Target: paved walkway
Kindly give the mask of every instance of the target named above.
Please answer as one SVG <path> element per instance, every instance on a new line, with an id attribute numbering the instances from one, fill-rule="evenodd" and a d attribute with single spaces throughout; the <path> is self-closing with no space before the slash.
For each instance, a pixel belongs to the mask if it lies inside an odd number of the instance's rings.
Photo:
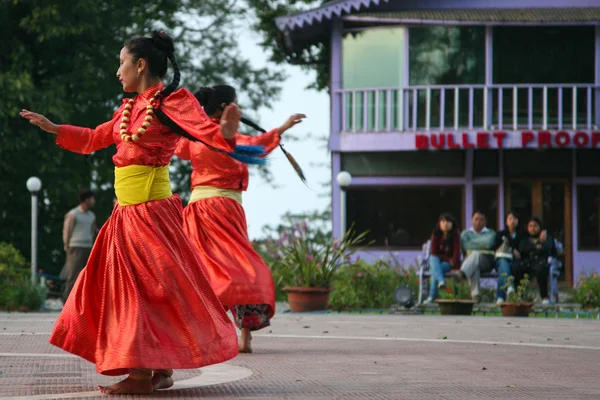
<path id="1" fill-rule="evenodd" d="M 536 399 L 547 400 L 600 399 L 600 381 L 598 377 L 600 354 L 600 321 L 562 319 L 417 316 L 389 315 L 380 316 L 332 314 L 324 315 L 300 314 L 278 314 L 270 327 L 256 334 L 253 343 L 255 354 L 241 355 L 226 363 L 199 370 L 176 371 L 176 386 L 172 389 L 153 396 L 120 397 L 137 399 L 154 398 L 220 399 L 237 398 L 268 399 L 461 399 Z M 0 314 L 0 399 L 77 399 L 106 398 L 95 391 L 97 384 L 109 384 L 119 379 L 96 375 L 93 365 L 51 346 L 46 342 L 57 314 Z"/>

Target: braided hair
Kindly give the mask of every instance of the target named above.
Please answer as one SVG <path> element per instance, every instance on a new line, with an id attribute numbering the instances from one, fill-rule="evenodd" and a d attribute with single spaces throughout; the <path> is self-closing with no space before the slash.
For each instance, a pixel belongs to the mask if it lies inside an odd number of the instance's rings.
<path id="1" fill-rule="evenodd" d="M 174 53 L 175 49 L 173 40 L 165 31 L 153 31 L 151 37 L 140 37 L 129 40 L 125 45 L 135 62 L 142 58 L 146 60 L 151 74 L 162 79 L 166 74 L 168 66 L 168 61 L 170 61 L 174 71 L 173 79 L 156 97 L 161 100 L 158 107 L 154 109 L 155 114 L 159 121 L 166 126 L 174 133 L 191 141 L 202 143 L 212 150 L 225 153 L 234 158 L 245 163 L 252 164 L 264 164 L 264 159 L 258 157 L 264 154 L 264 149 L 254 148 L 250 146 L 237 146 L 232 154 L 219 149 L 193 136 L 180 126 L 162 111 L 160 104 L 178 88 L 181 76 L 178 64 Z"/>
<path id="2" fill-rule="evenodd" d="M 214 114 L 218 110 L 224 111 L 222 104 L 231 104 L 237 98 L 236 89 L 229 85 L 217 85 L 210 87 L 202 87 L 194 92 L 194 95 L 209 116 Z M 261 127 L 254 122 L 244 117 L 241 117 L 240 122 L 262 133 L 266 133 L 266 130 Z"/>

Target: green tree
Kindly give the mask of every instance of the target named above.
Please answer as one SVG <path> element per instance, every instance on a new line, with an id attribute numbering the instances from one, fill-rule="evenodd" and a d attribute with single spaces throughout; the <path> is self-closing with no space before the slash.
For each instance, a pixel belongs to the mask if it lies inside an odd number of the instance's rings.
<path id="1" fill-rule="evenodd" d="M 61 235 L 63 215 L 77 203 L 78 189 L 91 186 L 98 191 L 96 212 L 100 225 L 107 218 L 112 207 L 113 191 L 113 167 L 111 158 L 115 151 L 114 145 L 89 156 L 74 154 L 63 150 L 54 144 L 55 137 L 30 125 L 17 114 L 24 107 L 44 114 L 55 122 L 93 127 L 109 119 L 119 103 L 123 93 L 115 74 L 118 67 L 118 54 L 125 40 L 131 37 L 148 33 L 155 28 L 165 28 L 175 36 L 178 56 L 183 76 L 182 85 L 194 89 L 200 86 L 226 82 L 236 86 L 249 99 L 241 106 L 253 109 L 266 105 L 278 95 L 284 75 L 274 68 L 255 68 L 241 55 L 236 39 L 240 29 L 236 21 L 246 21 L 248 11 L 234 0 L 215 2 L 200 0 L 130 0 L 126 2 L 81 0 L 76 2 L 63 0 L 34 1 L 0 0 L 0 32 L 4 40 L 0 44 L 0 86 L 3 96 L 0 112 L 0 225 L 0 241 L 12 243 L 29 258 L 29 195 L 25 186 L 27 178 L 34 175 L 41 178 L 43 187 L 40 197 L 40 269 L 58 273 L 64 260 Z M 179 162 L 174 167 L 175 182 L 181 191 L 188 190 L 189 167 Z"/>
<path id="2" fill-rule="evenodd" d="M 320 90 L 328 89 L 329 85 L 330 47 L 330 41 L 326 39 L 307 49 L 295 54 L 288 55 L 283 52 L 280 42 L 280 37 L 275 22 L 276 18 L 286 16 L 317 7 L 327 2 L 327 0 L 247 0 L 248 4 L 256 15 L 258 20 L 254 26 L 256 30 L 262 33 L 263 39 L 260 44 L 270 53 L 270 60 L 279 64 L 292 64 L 300 66 L 304 69 L 317 72 L 317 80 L 309 88 Z"/>

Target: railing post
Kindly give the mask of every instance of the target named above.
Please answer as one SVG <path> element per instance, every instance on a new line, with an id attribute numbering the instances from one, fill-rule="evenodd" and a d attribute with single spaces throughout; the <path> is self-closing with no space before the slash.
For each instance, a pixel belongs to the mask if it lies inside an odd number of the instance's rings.
<path id="1" fill-rule="evenodd" d="M 515 85 L 513 88 L 513 130 L 516 131 L 518 130 L 518 89 Z"/>
<path id="2" fill-rule="evenodd" d="M 445 88 L 442 88 L 440 92 L 440 131 L 443 131 L 445 127 Z"/>
<path id="3" fill-rule="evenodd" d="M 503 87 L 498 87 L 498 130 L 502 130 L 503 128 Z"/>
<path id="4" fill-rule="evenodd" d="M 413 131 L 417 131 L 417 116 L 418 96 L 418 92 L 417 94 L 418 89 L 413 89 L 413 110 L 412 108 L 413 114 Z"/>
<path id="5" fill-rule="evenodd" d="M 455 87 L 454 94 L 454 130 L 458 131 L 459 127 L 459 87 Z"/>
<path id="6" fill-rule="evenodd" d="M 577 131 L 577 87 L 573 85 L 572 98 L 572 129 Z"/>
<path id="7" fill-rule="evenodd" d="M 427 87 L 426 92 L 426 97 L 425 124 L 425 129 L 426 131 L 430 131 L 431 116 L 431 89 Z"/>
<path id="8" fill-rule="evenodd" d="M 547 130 L 548 128 L 548 90 L 547 86 L 544 86 L 543 89 L 543 111 L 542 109 L 543 115 L 543 123 L 542 121 L 543 130 Z"/>
<path id="9" fill-rule="evenodd" d="M 558 91 L 558 129 L 561 130 L 563 129 L 563 88 L 559 86 Z"/>
<path id="10" fill-rule="evenodd" d="M 386 131 L 389 132 L 392 130 L 391 122 L 392 120 L 391 114 L 392 106 L 392 94 L 391 90 L 387 90 L 385 98 L 386 98 L 386 108 L 385 106 L 386 112 Z"/>

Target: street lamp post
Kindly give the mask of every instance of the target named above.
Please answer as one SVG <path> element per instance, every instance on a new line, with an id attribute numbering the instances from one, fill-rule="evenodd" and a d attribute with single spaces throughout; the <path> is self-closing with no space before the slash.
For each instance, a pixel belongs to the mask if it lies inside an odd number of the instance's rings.
<path id="1" fill-rule="evenodd" d="M 36 177 L 30 177 L 26 183 L 27 188 L 31 194 L 31 280 L 33 285 L 36 285 L 37 262 L 37 227 L 38 205 L 38 193 L 41 189 L 42 183 L 40 179 Z"/>
<path id="2" fill-rule="evenodd" d="M 352 177 L 350 173 L 346 171 L 340 171 L 337 176 L 337 182 L 339 185 L 341 190 L 340 197 L 340 213 L 341 211 L 340 220 L 340 238 L 343 238 L 346 232 L 347 225 L 346 220 L 346 191 L 352 181 Z"/>

